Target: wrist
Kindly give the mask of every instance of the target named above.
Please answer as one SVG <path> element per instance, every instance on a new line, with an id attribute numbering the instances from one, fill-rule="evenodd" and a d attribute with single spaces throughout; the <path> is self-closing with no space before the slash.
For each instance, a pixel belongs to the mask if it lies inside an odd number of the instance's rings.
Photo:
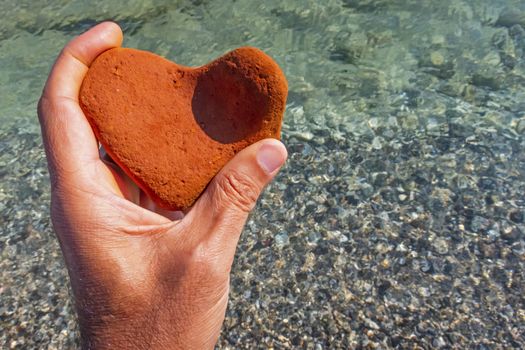
<path id="1" fill-rule="evenodd" d="M 155 314 L 147 310 L 146 303 L 141 303 L 136 300 L 106 301 L 109 299 L 104 297 L 88 298 L 85 297 L 77 299 L 77 310 L 78 320 L 81 337 L 81 349 L 111 349 L 150 349 L 163 348 L 159 343 L 159 335 L 162 331 L 158 324 L 158 318 L 154 316 Z M 170 339 L 172 345 L 168 348 L 177 348 L 175 339 Z"/>

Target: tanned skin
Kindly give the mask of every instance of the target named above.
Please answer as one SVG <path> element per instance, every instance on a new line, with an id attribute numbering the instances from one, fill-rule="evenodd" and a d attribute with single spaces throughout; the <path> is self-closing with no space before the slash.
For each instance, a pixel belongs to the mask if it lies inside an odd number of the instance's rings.
<path id="1" fill-rule="evenodd" d="M 98 143 L 78 103 L 79 88 L 91 63 L 103 51 L 122 45 L 123 34 L 116 23 L 106 22 L 96 26 L 68 43 L 57 58 L 48 79 L 38 106 L 38 112 L 50 173 L 52 194 L 51 213 L 54 228 L 64 256 L 74 294 L 84 349 L 212 349 L 218 339 L 227 306 L 230 271 L 239 237 L 248 215 L 264 187 L 275 176 L 287 157 L 286 149 L 279 141 L 272 139 L 262 140 L 239 152 L 218 174 L 195 204 L 186 213 L 166 211 L 157 207 L 115 164 L 100 157 Z"/>

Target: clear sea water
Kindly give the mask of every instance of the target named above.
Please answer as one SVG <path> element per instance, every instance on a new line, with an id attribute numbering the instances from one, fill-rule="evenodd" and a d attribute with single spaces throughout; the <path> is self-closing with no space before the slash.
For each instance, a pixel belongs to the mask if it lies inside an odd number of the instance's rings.
<path id="1" fill-rule="evenodd" d="M 287 76 L 290 90 L 282 135 L 290 150 L 290 161 L 274 184 L 270 186 L 246 228 L 234 272 L 232 299 L 220 348 L 294 348 L 415 347 L 504 348 L 525 346 L 524 264 L 525 166 L 525 0 L 303 0 L 131 1 L 0 0 L 0 214 L 1 233 L 0 338 L 1 348 L 61 348 L 76 345 L 75 322 L 67 298 L 65 271 L 49 225 L 47 177 L 36 115 L 36 104 L 53 60 L 68 40 L 106 18 L 119 22 L 125 33 L 124 46 L 148 50 L 185 65 L 201 65 L 236 47 L 249 45 L 261 48 L 277 61 Z M 30 285 L 23 277 L 32 272 Z M 43 274 L 41 266 L 54 266 Z M 31 241 L 36 229 L 39 239 Z"/>

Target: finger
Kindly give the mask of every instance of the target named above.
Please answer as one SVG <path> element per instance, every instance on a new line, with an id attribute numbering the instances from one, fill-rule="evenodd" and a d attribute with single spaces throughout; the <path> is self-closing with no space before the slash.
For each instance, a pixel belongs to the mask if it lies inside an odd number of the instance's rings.
<path id="1" fill-rule="evenodd" d="M 140 199 L 139 204 L 141 207 L 156 213 L 167 218 L 172 221 L 180 220 L 184 217 L 184 213 L 181 211 L 172 211 L 164 209 L 157 205 L 144 191 L 140 190 Z"/>
<path id="2" fill-rule="evenodd" d="M 128 200 L 141 207 L 148 210 L 165 217 L 172 221 L 180 220 L 184 217 L 184 213 L 181 211 L 170 211 L 160 207 L 143 191 L 131 179 L 114 161 L 108 154 L 102 146 L 99 151 L 101 161 L 103 161 L 113 174 L 119 190 L 117 193 Z"/>
<path id="3" fill-rule="evenodd" d="M 107 50 L 121 45 L 123 38 L 122 32 L 119 26 L 113 22 L 104 22 L 95 26 L 86 32 L 70 41 L 63 49 L 56 61 L 52 69 L 44 89 L 43 96 L 51 99 L 64 97 L 78 102 L 78 94 L 84 77 L 90 65 L 98 55 Z"/>
<path id="4" fill-rule="evenodd" d="M 287 158 L 287 151 L 282 143 L 274 139 L 266 139 L 253 144 L 237 154 L 216 176 L 184 219 L 190 222 L 193 227 L 197 226 L 199 235 L 196 239 L 210 238 L 219 244 L 225 244 L 224 249 L 233 257 L 237 242 L 248 215 L 255 205 L 258 198 L 263 189 L 274 177 Z"/>
<path id="5" fill-rule="evenodd" d="M 140 190 L 138 186 L 130 179 L 120 167 L 113 162 L 106 159 L 102 158 L 102 161 L 110 172 L 114 181 L 111 184 L 111 188 L 112 192 L 119 196 L 124 198 L 135 204 L 139 205 L 140 199 Z M 109 183 L 111 179 L 107 179 L 106 183 Z"/>
<path id="6" fill-rule="evenodd" d="M 38 106 L 38 114 L 41 125 L 44 142 L 52 171 L 60 172 L 62 170 L 80 170 L 86 162 L 98 160 L 98 146 L 94 135 L 78 103 L 78 96 L 81 85 L 91 63 L 101 53 L 111 48 L 120 46 L 122 41 L 122 32 L 117 24 L 110 22 L 106 22 L 98 25 L 74 39 L 66 45 L 57 59 L 51 71 Z"/>

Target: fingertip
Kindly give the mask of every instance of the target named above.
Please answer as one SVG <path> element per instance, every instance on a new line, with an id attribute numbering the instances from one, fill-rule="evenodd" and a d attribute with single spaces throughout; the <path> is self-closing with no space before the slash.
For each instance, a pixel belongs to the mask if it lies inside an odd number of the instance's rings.
<path id="1" fill-rule="evenodd" d="M 121 27 L 116 22 L 112 21 L 104 21 L 91 29 L 94 30 L 100 31 L 100 35 L 103 37 L 103 41 L 108 42 L 106 43 L 111 44 L 115 47 L 121 46 L 123 39 L 123 33 Z"/>
<path id="2" fill-rule="evenodd" d="M 92 28 L 101 27 L 108 27 L 113 30 L 116 30 L 121 31 L 120 27 L 117 22 L 116 22 L 112 20 L 106 20 L 104 21 L 99 23 Z"/>
<path id="3" fill-rule="evenodd" d="M 120 26 L 114 22 L 107 21 L 97 25 L 72 40 L 66 45 L 57 59 L 54 65 L 44 89 L 43 95 L 49 98 L 53 98 L 57 96 L 67 97 L 74 100 L 78 99 L 78 94 L 81 84 L 88 69 L 97 56 L 110 49 L 118 47 L 122 44 L 123 36 Z"/>
<path id="4" fill-rule="evenodd" d="M 287 150 L 283 143 L 276 139 L 266 139 L 261 141 L 257 151 L 256 158 L 259 165 L 265 173 L 270 174 L 275 172 L 284 164 L 286 160 L 288 155 Z"/>
<path id="5" fill-rule="evenodd" d="M 112 48 L 121 46 L 123 39 L 123 34 L 121 28 L 116 22 L 109 21 L 98 24 L 71 41 L 66 47 L 65 50 L 81 61 L 85 65 L 89 67 L 92 62 L 98 55 L 107 50 Z"/>

